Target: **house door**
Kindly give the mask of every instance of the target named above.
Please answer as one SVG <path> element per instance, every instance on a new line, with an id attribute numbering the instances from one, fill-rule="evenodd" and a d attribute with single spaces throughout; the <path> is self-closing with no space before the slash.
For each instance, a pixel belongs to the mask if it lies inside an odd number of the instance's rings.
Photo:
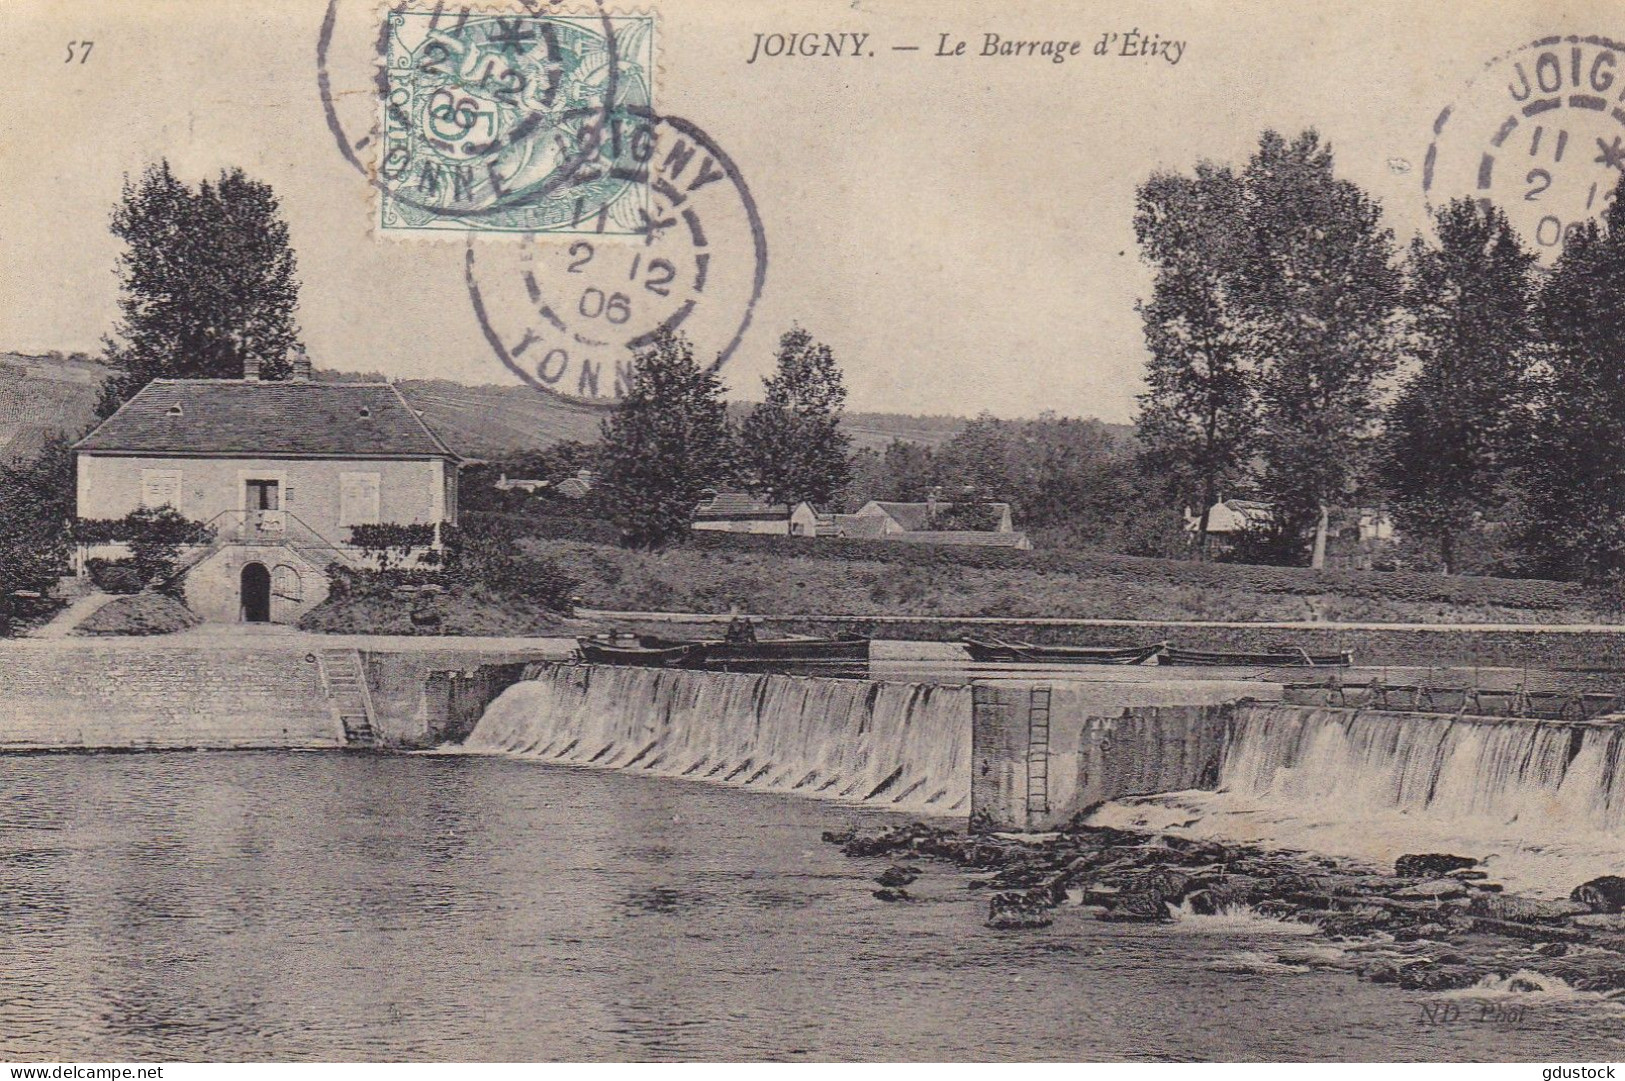
<path id="1" fill-rule="evenodd" d="M 241 570 L 241 609 L 243 622 L 269 622 L 271 617 L 271 583 L 270 572 L 262 563 L 248 562 Z"/>

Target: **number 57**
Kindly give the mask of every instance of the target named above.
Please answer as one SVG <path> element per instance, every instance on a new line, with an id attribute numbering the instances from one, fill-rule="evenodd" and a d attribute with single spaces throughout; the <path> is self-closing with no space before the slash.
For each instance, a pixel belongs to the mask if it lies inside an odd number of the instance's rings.
<path id="1" fill-rule="evenodd" d="M 71 64 L 75 59 L 75 48 L 79 47 L 78 61 L 82 64 L 86 62 L 94 45 L 94 41 L 70 41 L 67 45 L 67 55 L 64 62 Z"/>

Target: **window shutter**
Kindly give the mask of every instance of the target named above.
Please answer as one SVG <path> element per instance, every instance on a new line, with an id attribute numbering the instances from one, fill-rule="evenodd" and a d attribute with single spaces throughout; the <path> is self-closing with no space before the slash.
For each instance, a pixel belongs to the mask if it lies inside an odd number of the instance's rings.
<path id="1" fill-rule="evenodd" d="M 143 469 L 141 476 L 141 505 L 145 508 L 157 508 L 167 504 L 179 510 L 180 498 L 181 474 L 179 470 L 155 469 Z"/>
<path id="2" fill-rule="evenodd" d="M 380 473 L 342 473 L 341 477 L 340 518 L 339 525 L 344 526 L 380 523 Z"/>

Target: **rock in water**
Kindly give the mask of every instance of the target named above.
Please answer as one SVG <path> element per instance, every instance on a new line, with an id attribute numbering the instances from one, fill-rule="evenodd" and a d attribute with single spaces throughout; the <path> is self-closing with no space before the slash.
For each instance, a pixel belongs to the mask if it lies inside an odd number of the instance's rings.
<path id="1" fill-rule="evenodd" d="M 1428 962 L 1407 965 L 1399 970 L 1396 981 L 1399 987 L 1406 990 L 1438 991 L 1463 989 L 1475 985 L 1480 977 L 1480 973 L 1470 966 L 1458 964 L 1441 964 Z"/>
<path id="2" fill-rule="evenodd" d="M 1498 894 L 1481 894 L 1473 898 L 1468 910 L 1474 915 L 1522 923 L 1532 923 L 1560 920 L 1590 912 L 1589 908 L 1579 901 L 1553 901 Z"/>
<path id="3" fill-rule="evenodd" d="M 919 873 L 916 868 L 900 865 L 894 865 L 877 877 L 876 881 L 881 885 L 887 887 L 905 887 L 918 879 Z"/>
<path id="4" fill-rule="evenodd" d="M 1176 902 L 1184 896 L 1193 882 L 1193 876 L 1175 869 L 1163 867 L 1141 875 L 1133 886 L 1133 891 L 1159 895 L 1163 900 Z"/>
<path id="5" fill-rule="evenodd" d="M 1111 922 L 1171 922 L 1172 917 L 1161 893 L 1150 891 L 1137 892 L 1126 892 L 1115 897 L 1111 909 L 1096 918 Z"/>
<path id="6" fill-rule="evenodd" d="M 1004 892 L 993 895 L 990 899 L 986 926 L 1000 930 L 1035 929 L 1048 926 L 1053 922 L 1048 906 L 1024 893 Z"/>
<path id="7" fill-rule="evenodd" d="M 873 895 L 876 899 L 886 902 L 898 902 L 911 900 L 911 896 L 904 890 L 899 888 L 885 888 L 873 891 Z"/>
<path id="8" fill-rule="evenodd" d="M 1399 900 L 1425 900 L 1438 901 L 1462 898 L 1467 895 L 1467 888 L 1461 881 L 1451 878 L 1435 878 L 1396 891 L 1390 896 Z"/>
<path id="9" fill-rule="evenodd" d="M 1475 868 L 1479 861 L 1473 858 L 1434 853 L 1433 854 L 1403 855 L 1395 862 L 1395 875 L 1402 877 L 1425 877 L 1429 878 L 1448 874 L 1453 871 Z"/>
<path id="10" fill-rule="evenodd" d="M 1593 879 L 1575 888 L 1570 895 L 1571 900 L 1585 904 L 1595 913 L 1618 913 L 1625 910 L 1625 878 L 1609 875 Z"/>

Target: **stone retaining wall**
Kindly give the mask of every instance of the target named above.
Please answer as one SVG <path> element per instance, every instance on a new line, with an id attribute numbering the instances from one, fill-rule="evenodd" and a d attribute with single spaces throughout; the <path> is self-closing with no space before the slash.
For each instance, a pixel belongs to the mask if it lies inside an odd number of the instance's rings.
<path id="1" fill-rule="evenodd" d="M 315 660 L 305 661 L 305 649 L 233 648 L 98 649 L 72 644 L 50 648 L 6 642 L 0 652 L 0 749 L 330 748 L 344 745 L 343 733 L 325 697 Z"/>

